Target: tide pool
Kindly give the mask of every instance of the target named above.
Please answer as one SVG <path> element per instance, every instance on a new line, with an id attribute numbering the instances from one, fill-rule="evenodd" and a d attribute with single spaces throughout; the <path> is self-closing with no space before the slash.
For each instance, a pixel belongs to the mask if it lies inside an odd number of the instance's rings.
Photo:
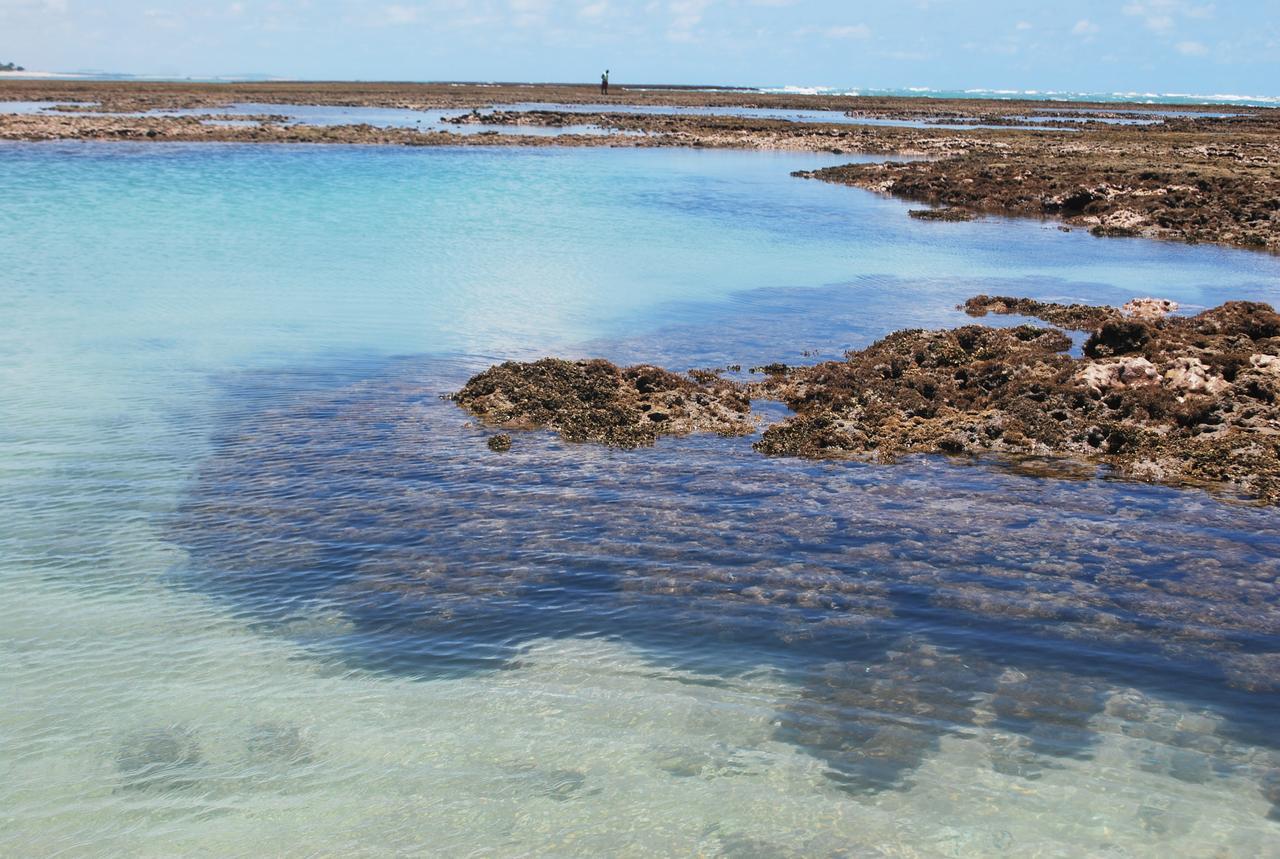
<path id="1" fill-rule="evenodd" d="M 634 453 L 570 447 L 542 434 L 518 434 L 511 456 L 497 458 L 444 394 L 493 361 L 558 353 L 689 367 L 831 357 L 902 327 L 959 325 L 958 302 L 980 291 L 1102 303 L 1155 294 L 1194 308 L 1242 298 L 1280 303 L 1280 258 L 1240 251 L 1093 237 L 1036 221 L 917 222 L 900 202 L 788 175 L 850 157 L 671 150 L 536 150 L 54 143 L 0 146 L 0 387 L 0 854 L 866 855 L 1278 855 L 1276 694 L 1258 685 L 1276 651 L 1278 513 L 1191 491 L 1081 478 L 1076 471 L 923 458 L 893 466 L 777 462 L 753 454 L 749 439 L 688 438 Z"/>

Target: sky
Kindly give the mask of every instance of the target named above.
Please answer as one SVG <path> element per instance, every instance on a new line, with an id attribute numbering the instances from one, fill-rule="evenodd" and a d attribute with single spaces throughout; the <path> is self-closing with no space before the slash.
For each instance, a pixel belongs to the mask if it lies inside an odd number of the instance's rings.
<path id="1" fill-rule="evenodd" d="M 1070 3 L 1018 0 L 898 0 L 892 3 L 838 0 L 353 0 L 0 0 L 0 60 L 48 71 L 82 70 L 197 77 L 252 74 L 311 79 L 542 81 L 594 81 L 607 66 L 613 82 L 764 86 L 831 86 L 843 88 L 1029 89 L 1062 91 L 1280 95 L 1280 0 L 1076 0 Z"/>

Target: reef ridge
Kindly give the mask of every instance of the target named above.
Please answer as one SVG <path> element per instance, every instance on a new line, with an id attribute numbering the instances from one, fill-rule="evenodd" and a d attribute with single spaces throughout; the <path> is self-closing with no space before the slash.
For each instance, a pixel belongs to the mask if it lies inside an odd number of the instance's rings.
<path id="1" fill-rule="evenodd" d="M 702 370 L 683 376 L 649 365 L 620 368 L 604 360 L 508 362 L 474 376 L 453 399 L 487 425 L 510 429 L 551 429 L 569 441 L 629 448 L 653 444 L 659 436 L 707 432 L 740 437 L 756 432 L 750 400 L 783 402 L 794 414 L 766 427 L 753 448 L 766 455 L 887 462 L 912 454 L 1062 457 L 1108 466 L 1115 474 L 1136 480 L 1224 489 L 1271 504 L 1280 503 L 1280 317 L 1270 305 L 1236 300 L 1195 315 L 1174 315 L 1176 303 L 1145 297 L 1119 307 L 1042 302 L 1027 298 L 979 295 L 962 305 L 971 316 L 1020 315 L 1050 323 L 998 327 L 972 324 L 950 329 L 897 331 L 838 360 L 797 367 L 774 363 L 757 369 L 765 378 L 743 382 Z M 1079 356 L 1072 355 L 1073 340 L 1063 329 L 1089 332 Z"/>

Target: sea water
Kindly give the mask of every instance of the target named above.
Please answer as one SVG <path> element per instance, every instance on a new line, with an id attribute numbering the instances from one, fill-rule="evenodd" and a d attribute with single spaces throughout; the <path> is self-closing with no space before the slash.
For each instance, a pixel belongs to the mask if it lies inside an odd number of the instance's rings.
<path id="1" fill-rule="evenodd" d="M 466 113 L 457 109 L 433 109 L 423 110 L 361 106 L 340 106 L 257 103 L 233 103 L 222 106 L 119 112 L 92 110 L 72 114 L 87 118 L 102 117 L 207 117 L 213 115 L 222 118 L 201 120 L 203 124 L 240 126 L 261 124 L 251 116 L 275 116 L 282 124 L 316 126 L 320 127 L 365 124 L 381 128 L 401 128 L 468 135 L 497 131 L 518 136 L 554 136 L 562 134 L 599 135 L 610 133 L 599 127 L 585 124 L 554 127 L 519 125 L 458 123 L 447 121 Z M 69 103 L 42 101 L 0 101 L 0 114 L 65 116 L 58 108 Z"/>
<path id="2" fill-rule="evenodd" d="M 1107 303 L 1152 293 L 1197 308 L 1236 298 L 1280 300 L 1280 259 L 1235 250 L 1093 237 L 1037 221 L 917 222 L 901 202 L 788 175 L 850 157 L 669 150 L 507 150 L 50 143 L 0 147 L 0 387 L 0 853 L 18 855 L 948 855 L 1280 855 L 1280 756 L 1274 737 L 1280 514 L 1200 490 L 1134 485 L 1076 465 L 919 457 L 891 466 L 764 459 L 743 439 L 690 437 L 627 453 L 566 444 L 545 433 L 517 433 L 510 455 L 488 452 L 484 432 L 441 396 L 493 361 L 558 353 L 690 367 L 829 359 L 898 328 L 961 324 L 955 305 L 977 291 Z"/>

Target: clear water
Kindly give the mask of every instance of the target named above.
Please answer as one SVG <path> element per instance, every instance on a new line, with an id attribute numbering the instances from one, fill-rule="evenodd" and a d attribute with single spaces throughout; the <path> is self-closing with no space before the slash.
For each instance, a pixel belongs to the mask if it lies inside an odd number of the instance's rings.
<path id="1" fill-rule="evenodd" d="M 223 107 L 169 110 L 157 109 L 138 114 L 96 113 L 109 116 L 199 116 L 214 113 L 231 116 L 284 115 L 287 123 L 322 126 L 361 124 L 390 128 L 414 128 L 463 134 L 476 134 L 497 129 L 504 133 L 537 136 L 554 136 L 560 134 L 608 134 L 609 130 L 588 124 L 551 127 L 499 124 L 459 124 L 445 121 L 460 114 L 458 110 L 420 110 L 396 108 L 258 103 L 238 103 Z M 831 110 L 760 108 L 729 106 L 684 106 L 611 103 L 605 104 L 569 104 L 538 102 L 495 104 L 492 109 L 506 111 L 549 111 L 590 114 L 604 112 L 655 115 L 699 115 L 775 119 L 791 121 L 917 128 L 945 126 L 954 130 L 999 129 L 1043 130 L 1043 124 L 1061 117 L 1053 116 L 1018 115 L 1023 125 L 1006 126 L 981 123 L 943 123 L 928 119 L 919 120 L 853 115 Z M 1204 112 L 1183 112 L 1152 109 L 1156 119 L 1087 116 L 1088 121 L 1121 125 L 1157 124 L 1166 117 L 1215 118 L 1229 117 L 1235 114 Z M 0 113 L 39 114 L 51 112 L 58 102 L 0 101 Z M 1056 114 L 1073 112 L 1072 108 L 1041 108 Z M 220 120 L 207 124 L 244 124 L 237 120 Z"/>
<path id="2" fill-rule="evenodd" d="M 42 113 L 61 103 L 50 101 L 12 101 L 0 100 L 0 113 L 25 115 Z"/>
<path id="3" fill-rule="evenodd" d="M 496 131 L 508 134 L 528 136 L 555 136 L 561 134 L 578 134 L 601 135 L 609 131 L 587 124 L 555 128 L 515 125 L 476 125 L 449 123 L 444 118 L 460 115 L 459 110 L 419 110 L 395 108 L 257 103 L 238 103 L 225 106 L 170 110 L 158 109 L 137 113 L 91 112 L 89 116 L 203 116 L 213 114 L 228 116 L 254 116 L 267 115 L 284 116 L 286 124 L 329 126 L 364 124 L 382 128 L 414 128 L 424 131 L 444 131 L 465 135 Z M 0 101 L 0 113 L 27 114 L 55 114 L 56 102 L 36 102 Z M 246 120 L 207 120 L 208 125 L 246 125 Z"/>
<path id="4" fill-rule="evenodd" d="M 413 128 L 462 134 L 477 134 L 498 130 L 504 133 L 531 136 L 554 136 L 562 134 L 600 135 L 618 132 L 587 124 L 550 127 L 496 123 L 471 124 L 446 122 L 446 118 L 459 116 L 459 110 L 419 110 L 395 108 L 257 103 L 239 103 L 217 108 L 200 108 L 169 110 L 158 109 L 137 113 L 94 112 L 100 116 L 201 116 L 212 114 L 231 116 L 282 115 L 289 124 L 324 126 L 363 124 L 386 128 Z M 495 105 L 494 110 L 527 111 L 544 110 L 583 114 L 605 112 L 662 115 L 712 115 L 763 118 L 802 122 L 816 122 L 918 128 L 936 127 L 938 123 L 929 121 L 850 116 L 837 111 L 772 109 L 740 107 L 690 107 L 624 104 L 563 104 L 531 102 Z M 57 102 L 0 102 L 0 113 L 37 114 L 51 113 Z M 966 123 L 946 126 L 956 130 L 1010 127 Z M 238 120 L 209 120 L 205 124 L 244 124 Z M 1013 127 L 1038 128 L 1030 125 Z"/>
<path id="5" fill-rule="evenodd" d="M 605 134 L 605 130 L 586 124 L 560 128 L 508 125 L 471 125 L 445 122 L 446 117 L 459 116 L 460 110 L 423 110 L 354 106 L 299 105 L 291 104 L 240 103 L 216 110 L 200 109 L 149 112 L 158 115 L 193 115 L 212 112 L 233 115 L 273 114 L 286 116 L 289 124 L 325 126 L 364 124 L 386 128 L 414 128 L 463 134 L 477 134 L 485 131 L 500 130 L 505 133 L 535 136 L 554 136 L 560 134 Z"/>
<path id="6" fill-rule="evenodd" d="M 1280 299 L 1280 258 L 1212 248 L 1096 238 L 1035 222 L 923 223 L 896 201 L 788 176 L 832 159 L 768 153 L 54 144 L 0 147 L 0 319 L 0 701 L 0 854 L 461 855 L 1280 855 L 1273 691 L 1280 514 L 1192 491 L 1086 479 L 1069 466 L 918 459 L 889 467 L 764 460 L 743 439 L 689 438 L 630 453 L 569 446 L 541 433 L 520 434 L 510 455 L 490 454 L 481 431 L 439 395 L 493 360 L 554 352 L 660 362 L 674 368 L 834 355 L 898 327 L 958 323 L 954 304 L 978 290 L 1107 302 L 1152 293 L 1203 306 L 1231 298 Z"/>

